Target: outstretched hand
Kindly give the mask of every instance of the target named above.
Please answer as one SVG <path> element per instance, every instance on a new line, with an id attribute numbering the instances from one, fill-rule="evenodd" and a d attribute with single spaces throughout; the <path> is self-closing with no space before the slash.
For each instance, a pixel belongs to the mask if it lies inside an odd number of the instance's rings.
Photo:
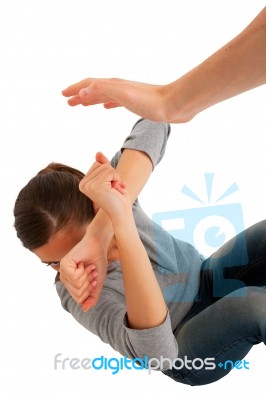
<path id="1" fill-rule="evenodd" d="M 168 109 L 165 106 L 164 86 L 147 84 L 115 78 L 109 79 L 105 79 L 87 78 L 66 88 L 62 93 L 65 97 L 70 97 L 67 103 L 71 106 L 75 106 L 79 105 L 88 106 L 98 104 L 104 104 L 105 109 L 109 109 L 121 106 L 138 115 L 154 121 L 167 121 L 167 117 L 165 113 Z"/>

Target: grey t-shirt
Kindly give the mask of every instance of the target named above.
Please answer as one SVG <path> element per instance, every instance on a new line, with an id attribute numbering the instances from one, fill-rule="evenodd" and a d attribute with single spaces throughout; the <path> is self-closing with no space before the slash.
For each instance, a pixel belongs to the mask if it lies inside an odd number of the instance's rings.
<path id="1" fill-rule="evenodd" d="M 108 271 L 100 298 L 97 304 L 87 312 L 83 312 L 80 305 L 76 303 L 60 281 L 56 282 L 56 288 L 64 309 L 72 314 L 75 319 L 88 330 L 99 337 L 102 341 L 110 345 L 121 354 L 131 359 L 145 357 L 159 359 L 163 357 L 173 360 L 178 356 L 178 345 L 173 332 L 190 309 L 198 291 L 199 285 L 199 274 L 203 258 L 195 248 L 189 244 L 174 238 L 148 217 L 140 207 L 137 199 L 133 205 L 133 214 L 140 237 L 145 247 L 166 302 L 168 309 L 167 317 L 160 326 L 142 330 L 132 329 L 128 326 L 121 266 L 118 261 L 112 262 L 108 267 Z M 115 168 L 124 149 L 132 149 L 144 152 L 150 157 L 154 168 L 163 157 L 170 132 L 170 125 L 163 123 L 157 123 L 141 119 L 134 126 L 131 133 L 126 139 L 120 151 L 116 153 L 111 162 Z"/>

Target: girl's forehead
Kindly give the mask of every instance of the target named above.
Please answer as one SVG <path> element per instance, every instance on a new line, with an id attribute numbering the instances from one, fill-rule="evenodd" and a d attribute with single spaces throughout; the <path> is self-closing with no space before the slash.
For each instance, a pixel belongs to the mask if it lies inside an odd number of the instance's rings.
<path id="1" fill-rule="evenodd" d="M 78 242 L 82 239 L 85 234 L 85 228 L 74 228 L 65 230 L 61 230 L 51 237 L 47 243 L 42 246 L 38 248 L 33 250 L 33 253 L 39 257 L 41 261 L 47 263 L 60 261 Z"/>

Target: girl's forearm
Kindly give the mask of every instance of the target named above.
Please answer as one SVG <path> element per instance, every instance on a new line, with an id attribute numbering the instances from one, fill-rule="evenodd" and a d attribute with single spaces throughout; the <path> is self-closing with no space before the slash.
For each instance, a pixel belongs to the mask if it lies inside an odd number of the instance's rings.
<path id="1" fill-rule="evenodd" d="M 174 82 L 162 87 L 162 93 L 164 97 L 164 105 L 167 109 L 167 121 L 172 122 L 184 122 L 188 121 L 201 111 L 215 104 L 266 83 L 266 7 L 261 12 L 244 31 L 198 66 Z M 179 121 L 182 115 L 183 121 Z"/>
<path id="2" fill-rule="evenodd" d="M 148 256 L 138 234 L 133 215 L 131 210 L 126 213 L 121 214 L 118 221 L 113 221 L 115 236 L 122 270 L 125 293 L 128 322 L 130 327 L 134 329 L 143 329 L 150 328 L 161 325 L 165 320 L 167 313 L 167 308 L 159 285 L 154 273 Z"/>

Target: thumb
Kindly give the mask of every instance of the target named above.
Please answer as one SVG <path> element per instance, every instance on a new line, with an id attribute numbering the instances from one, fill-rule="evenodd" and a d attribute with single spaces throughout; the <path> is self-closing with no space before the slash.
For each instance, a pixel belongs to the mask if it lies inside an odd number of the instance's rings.
<path id="1" fill-rule="evenodd" d="M 96 161 L 102 164 L 110 163 L 109 162 L 109 161 L 107 157 L 102 153 L 101 152 L 97 152 L 96 155 Z"/>

